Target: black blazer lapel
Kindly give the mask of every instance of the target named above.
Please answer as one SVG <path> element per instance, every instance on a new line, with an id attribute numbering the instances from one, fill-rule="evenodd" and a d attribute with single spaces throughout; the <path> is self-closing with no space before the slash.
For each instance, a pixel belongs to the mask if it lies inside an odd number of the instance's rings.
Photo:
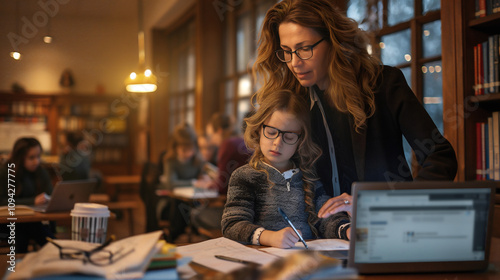
<path id="1" fill-rule="evenodd" d="M 359 181 L 364 181 L 365 154 L 366 148 L 366 128 L 361 128 L 359 133 L 355 132 L 352 116 L 349 116 L 350 130 L 351 132 L 352 146 L 354 157 L 357 175 Z"/>

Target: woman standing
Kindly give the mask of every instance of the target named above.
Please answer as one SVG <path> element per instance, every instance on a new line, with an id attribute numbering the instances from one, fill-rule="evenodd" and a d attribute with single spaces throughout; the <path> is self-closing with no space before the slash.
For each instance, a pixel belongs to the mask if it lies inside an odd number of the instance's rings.
<path id="1" fill-rule="evenodd" d="M 253 71 L 264 84 L 255 95 L 257 103 L 267 94 L 282 88 L 291 89 L 296 94 L 309 96 L 311 110 L 313 139 L 322 149 L 323 153 L 316 165 L 318 173 L 328 194 L 333 197 L 320 209 L 319 216 L 325 217 L 337 212 L 351 210 L 351 184 L 355 181 L 453 180 L 457 170 L 456 156 L 452 146 L 440 133 L 430 117 L 408 86 L 401 71 L 395 68 L 381 65 L 379 60 L 369 55 L 366 49 L 367 43 L 356 22 L 340 13 L 330 0 L 285 0 L 278 3 L 267 12 L 262 28 L 257 58 Z M 416 155 L 421 168 L 414 179 L 404 157 L 403 136 L 407 139 Z"/>

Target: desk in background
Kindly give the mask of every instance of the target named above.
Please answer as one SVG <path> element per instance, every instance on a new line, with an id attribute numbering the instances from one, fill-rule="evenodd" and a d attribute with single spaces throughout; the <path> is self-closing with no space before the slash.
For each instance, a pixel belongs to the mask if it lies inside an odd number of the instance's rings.
<path id="1" fill-rule="evenodd" d="M 21 215 L 12 217 L 6 216 L 0 216 L 0 224 L 6 224 L 11 222 L 22 223 L 34 222 L 49 221 L 63 222 L 67 222 L 71 223 L 71 219 L 70 212 L 69 211 L 65 212 L 61 212 L 47 213 L 36 212 L 32 215 Z M 15 220 L 8 220 L 11 218 L 18 218 Z"/>
<path id="2" fill-rule="evenodd" d="M 192 209 L 200 206 L 212 208 L 223 208 L 225 204 L 227 196 L 218 194 L 217 193 L 214 197 L 211 193 L 208 197 L 202 196 L 197 196 L 191 197 L 183 195 L 177 195 L 173 190 L 165 189 L 157 189 L 155 194 L 159 197 L 168 197 L 184 202 Z M 200 234 L 208 238 L 216 238 L 222 236 L 222 232 L 219 228 L 215 229 L 205 228 L 198 226 L 196 229 Z M 188 242 L 192 242 L 192 233 L 195 229 L 195 227 L 190 220 L 189 224 L 190 230 L 188 233 Z M 160 226 L 166 227 L 170 226 L 168 221 L 159 221 Z"/>
<path id="3" fill-rule="evenodd" d="M 141 175 L 121 175 L 119 176 L 105 176 L 103 179 L 104 185 L 105 183 L 106 192 L 110 197 L 111 201 L 118 201 L 118 196 L 121 190 L 121 188 L 125 186 L 137 188 L 138 190 L 141 179 Z"/>

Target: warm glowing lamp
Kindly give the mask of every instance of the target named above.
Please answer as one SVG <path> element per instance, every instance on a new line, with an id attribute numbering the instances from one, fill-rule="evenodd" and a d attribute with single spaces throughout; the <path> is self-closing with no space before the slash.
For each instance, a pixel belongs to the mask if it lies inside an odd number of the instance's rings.
<path id="1" fill-rule="evenodd" d="M 138 12 L 139 18 L 138 22 L 139 26 L 138 38 L 139 56 L 139 71 L 131 73 L 125 81 L 126 87 L 127 92 L 152 92 L 156 91 L 157 87 L 157 79 L 150 69 L 145 68 L 145 56 L 144 37 L 144 33 L 142 23 L 143 20 L 142 15 L 142 0 L 138 0 Z"/>
<path id="2" fill-rule="evenodd" d="M 130 92 L 152 92 L 156 91 L 157 87 L 156 82 L 157 84 L 157 79 L 152 73 L 150 69 L 145 70 L 138 73 L 132 72 L 125 82 L 126 84 L 126 90 Z"/>
<path id="3" fill-rule="evenodd" d="M 21 54 L 20 53 L 15 51 L 16 52 L 10 52 L 10 56 L 16 60 L 19 60 L 21 58 Z"/>

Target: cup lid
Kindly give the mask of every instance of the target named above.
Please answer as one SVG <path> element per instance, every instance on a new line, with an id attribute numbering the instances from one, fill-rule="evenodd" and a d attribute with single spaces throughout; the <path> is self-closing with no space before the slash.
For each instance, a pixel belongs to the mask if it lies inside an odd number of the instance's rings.
<path id="1" fill-rule="evenodd" d="M 71 216 L 82 216 L 103 217 L 109 217 L 110 215 L 110 211 L 108 210 L 108 206 L 100 204 L 94 203 L 75 203 L 73 210 L 71 212 Z"/>

